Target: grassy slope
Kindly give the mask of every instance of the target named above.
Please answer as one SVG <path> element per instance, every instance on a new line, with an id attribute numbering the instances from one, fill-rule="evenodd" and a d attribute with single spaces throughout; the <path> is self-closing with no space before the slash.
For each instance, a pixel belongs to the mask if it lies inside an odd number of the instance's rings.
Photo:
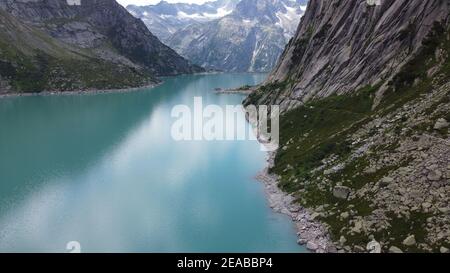
<path id="1" fill-rule="evenodd" d="M 81 49 L 62 43 L 37 29 L 23 24 L 5 12 L 0 10 L 0 25 L 3 29 L 0 33 L 0 74 L 3 79 L 7 79 L 13 90 L 17 92 L 37 92 L 49 90 L 67 91 L 85 89 L 109 89 L 135 87 L 151 83 L 155 81 L 148 73 L 120 64 L 116 64 L 97 58 L 87 50 Z"/>

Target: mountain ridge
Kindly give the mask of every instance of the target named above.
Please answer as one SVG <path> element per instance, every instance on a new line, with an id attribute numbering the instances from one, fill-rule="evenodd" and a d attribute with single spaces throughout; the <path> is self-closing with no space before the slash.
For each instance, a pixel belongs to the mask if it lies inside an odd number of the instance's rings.
<path id="1" fill-rule="evenodd" d="M 161 1 L 154 5 L 136 6 L 138 5 L 129 5 L 125 8 L 134 16 L 141 19 L 146 24 L 150 31 L 156 35 L 162 41 L 166 44 L 170 36 L 187 25 L 195 23 L 211 21 L 215 19 L 220 18 L 230 13 L 235 6 L 238 0 L 218 0 L 214 1 L 209 1 L 202 4 L 174 3 L 169 3 L 165 1 Z"/>
<path id="2" fill-rule="evenodd" d="M 164 36 L 163 41 L 174 49 L 181 55 L 195 63 L 212 70 L 242 72 L 267 72 L 274 66 L 285 45 L 295 32 L 297 26 L 305 7 L 306 1 L 302 0 L 293 1 L 289 0 L 249 0 L 231 1 L 224 1 L 208 2 L 206 6 L 210 8 L 215 4 L 210 14 L 222 14 L 221 16 L 206 18 L 205 13 L 198 9 L 190 15 L 189 20 L 179 18 L 178 26 L 171 30 L 172 34 Z M 135 7 L 130 7 L 131 12 L 145 21 L 144 10 L 138 12 Z M 155 15 L 149 14 L 147 18 L 150 22 L 157 21 Z M 179 9 L 177 13 L 172 13 L 169 18 L 178 18 L 175 14 L 180 14 Z M 159 26 L 148 24 L 150 30 Z M 157 6 L 150 6 L 146 9 L 149 13 L 149 7 L 155 8 Z M 176 4 L 169 4 L 173 9 Z"/>
<path id="3" fill-rule="evenodd" d="M 152 35 L 142 22 L 131 15 L 121 6 L 113 0 L 106 0 L 80 1 L 80 5 L 70 5 L 64 0 L 46 0 L 18 1 L 0 0 L 0 8 L 2 15 L 2 26 L 6 29 L 8 21 L 14 20 L 14 24 L 10 24 L 4 45 L 1 56 L 3 66 L 14 67 L 26 67 L 34 73 L 40 71 L 37 75 L 42 79 L 39 84 L 31 85 L 24 89 L 18 86 L 27 80 L 21 76 L 27 70 L 14 69 L 7 77 L 3 76 L 2 83 L 3 89 L 10 92 L 16 88 L 20 92 L 31 92 L 59 90 L 64 91 L 90 89 L 117 89 L 147 85 L 158 82 L 156 77 L 204 71 L 199 67 L 191 64 Z M 26 30 L 25 36 L 29 37 L 38 36 L 42 39 L 30 38 L 31 44 L 25 45 L 13 40 L 20 28 Z M 65 51 L 63 56 L 52 53 L 48 51 L 53 46 L 60 51 Z M 30 50 L 25 52 L 21 49 L 26 47 Z M 47 47 L 47 51 L 41 51 L 42 47 Z M 17 59 L 16 54 L 22 56 Z"/>
<path id="4" fill-rule="evenodd" d="M 182 55 L 189 59 L 206 67 L 220 70 L 240 72 L 246 71 L 253 72 L 267 72 L 274 66 L 292 33 L 286 33 L 287 28 L 279 22 L 283 22 L 279 17 L 290 12 L 292 17 L 291 25 L 297 25 L 302 13 L 301 2 L 283 1 L 242 0 L 236 6 L 232 13 L 218 20 L 204 24 L 188 26 L 174 34 L 168 43 Z"/>

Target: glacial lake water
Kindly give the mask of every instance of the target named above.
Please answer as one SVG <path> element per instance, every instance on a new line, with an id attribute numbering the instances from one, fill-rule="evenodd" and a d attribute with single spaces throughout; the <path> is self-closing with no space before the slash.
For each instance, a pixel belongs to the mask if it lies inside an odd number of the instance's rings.
<path id="1" fill-rule="evenodd" d="M 265 166 L 265 155 L 256 141 L 206 141 L 176 142 L 171 136 L 171 127 L 175 120 L 171 115 L 172 107 L 179 104 L 192 105 L 195 97 L 201 96 L 204 104 L 237 105 L 242 101 L 243 95 L 216 95 L 214 88 L 228 88 L 261 82 L 266 74 L 217 74 L 172 77 L 156 88 L 123 93 L 2 98 L 0 102 L 0 252 L 66 252 L 67 243 L 74 240 L 80 243 L 82 252 L 302 252 L 306 250 L 296 244 L 296 233 L 294 225 L 285 215 L 275 213 L 268 207 L 262 184 L 253 177 Z"/>

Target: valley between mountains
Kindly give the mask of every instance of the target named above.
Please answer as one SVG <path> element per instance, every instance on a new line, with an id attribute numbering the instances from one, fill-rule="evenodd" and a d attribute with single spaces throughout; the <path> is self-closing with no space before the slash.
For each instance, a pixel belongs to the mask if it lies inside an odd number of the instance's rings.
<path id="1" fill-rule="evenodd" d="M 450 253 L 450 31 L 450 3 L 446 0 L 380 0 L 378 5 L 362 0 L 220 0 L 197 4 L 159 2 L 153 5 L 124 7 L 113 0 L 81 0 L 81 5 L 68 5 L 66 0 L 0 0 L 0 94 L 19 94 L 51 91 L 102 90 L 152 86 L 160 82 L 160 77 L 211 72 L 232 72 L 242 76 L 242 72 L 269 72 L 267 79 L 257 86 L 251 73 L 246 75 L 244 88 L 248 95 L 242 105 L 280 105 L 280 148 L 269 155 L 267 168 L 257 176 L 264 183 L 271 207 L 291 217 L 295 224 L 299 243 L 311 251 L 339 253 L 368 252 L 400 253 L 411 252 Z M 174 95 L 170 91 L 182 89 L 176 84 L 182 82 L 192 95 L 196 92 L 191 85 L 195 75 L 170 79 L 165 93 L 156 98 Z M 204 86 L 233 80 L 232 76 L 225 74 L 216 78 L 204 79 Z M 137 96 L 128 105 L 141 105 Z"/>

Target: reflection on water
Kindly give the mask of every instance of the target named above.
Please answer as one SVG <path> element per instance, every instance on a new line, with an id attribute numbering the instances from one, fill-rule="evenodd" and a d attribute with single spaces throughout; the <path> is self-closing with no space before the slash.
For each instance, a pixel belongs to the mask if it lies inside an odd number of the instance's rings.
<path id="1" fill-rule="evenodd" d="M 242 99 L 241 95 L 216 95 L 213 90 L 217 87 L 227 88 L 260 82 L 265 74 L 221 74 L 173 77 L 165 79 L 165 83 L 157 88 L 128 93 L 10 98 L 0 100 L 0 251 L 64 252 L 68 241 L 80 241 L 83 252 L 259 252 L 263 251 L 296 252 L 304 250 L 296 245 L 295 229 L 287 217 L 274 213 L 268 208 L 261 185 L 254 180 L 254 176 L 264 165 L 265 154 L 260 151 L 258 143 L 250 141 L 174 142 L 170 136 L 172 106 L 179 104 L 193 105 L 193 96 L 202 96 L 205 104 L 239 104 Z"/>

